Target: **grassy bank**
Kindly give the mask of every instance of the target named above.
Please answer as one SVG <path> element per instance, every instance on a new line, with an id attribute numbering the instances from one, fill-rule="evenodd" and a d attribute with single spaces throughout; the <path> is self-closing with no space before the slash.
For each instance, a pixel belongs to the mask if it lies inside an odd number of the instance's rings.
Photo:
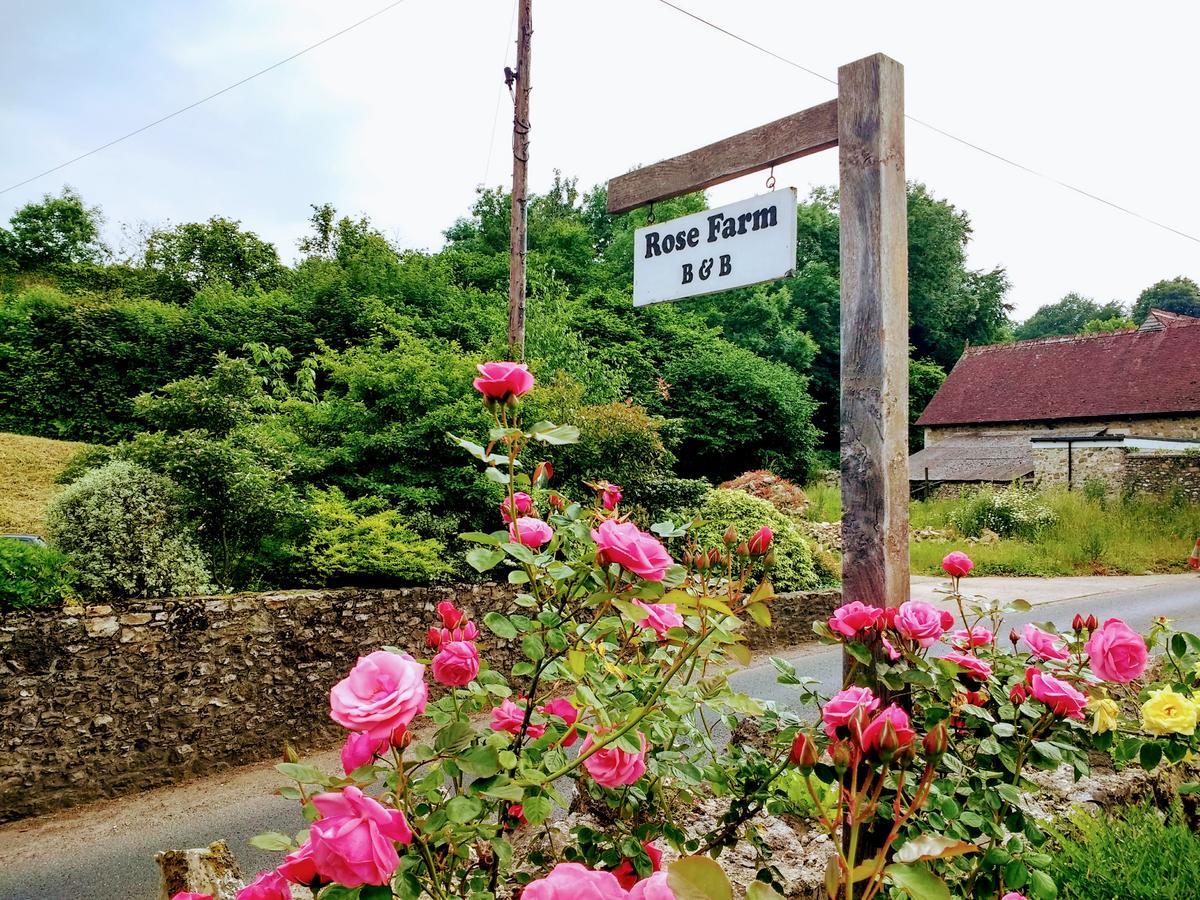
<path id="1" fill-rule="evenodd" d="M 85 446 L 84 444 L 0 432 L 0 533 L 26 533 L 43 534 L 44 516 L 48 500 L 63 487 L 54 482 L 70 458 Z"/>
<path id="2" fill-rule="evenodd" d="M 949 532 L 949 539 L 913 542 L 910 549 L 913 574 L 940 574 L 940 560 L 952 549 L 966 550 L 976 563 L 976 575 L 1023 575 L 1040 576 L 1105 574 L 1128 575 L 1187 571 L 1186 559 L 1196 538 L 1200 536 L 1200 506 L 1172 497 L 1102 498 L 1086 496 L 1083 491 L 1055 491 L 1038 494 L 1036 500 L 1050 509 L 1056 519 L 1033 539 L 1005 537 L 994 543 L 968 544 L 953 523 L 955 515 L 967 501 L 959 498 L 913 501 L 909 507 L 913 529 L 932 528 Z M 838 488 L 816 483 L 805 488 L 811 502 L 806 515 L 812 521 L 835 521 L 842 514 Z"/>

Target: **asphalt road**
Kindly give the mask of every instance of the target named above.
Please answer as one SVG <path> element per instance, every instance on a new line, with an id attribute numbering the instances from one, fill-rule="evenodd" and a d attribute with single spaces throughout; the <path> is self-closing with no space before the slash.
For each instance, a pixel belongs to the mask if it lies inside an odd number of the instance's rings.
<path id="1" fill-rule="evenodd" d="M 255 766 L 195 782 L 81 808 L 59 815 L 27 820 L 0 828 L 0 900 L 152 900 L 157 896 L 158 872 L 153 855 L 162 848 L 203 846 L 218 838 L 225 838 L 248 874 L 278 863 L 278 855 L 248 847 L 245 840 L 264 831 L 294 831 L 300 828 L 295 804 L 270 795 L 280 780 L 269 766 Z M 1012 618 L 1013 624 L 1050 621 L 1065 629 L 1076 611 L 1094 613 L 1100 620 L 1117 615 L 1143 633 L 1156 615 L 1167 615 L 1183 627 L 1200 632 L 1200 580 L 1190 575 L 1161 578 L 1110 580 L 1121 589 L 1104 591 L 1105 582 L 1090 579 L 1063 586 L 1067 580 L 1028 581 L 1010 580 L 980 587 L 998 596 L 1024 595 L 1039 605 Z M 840 682 L 841 662 L 838 649 L 815 646 L 782 654 L 803 674 L 820 680 L 827 694 Z M 774 667 L 765 659 L 733 676 L 737 688 L 755 697 L 793 706 L 797 690 L 776 684 Z M 337 768 L 337 753 L 316 754 L 310 761 L 330 771 Z M 928 583 L 915 585 L 914 595 L 929 597 Z M 1073 592 L 1088 593 L 1083 597 L 1066 597 Z"/>

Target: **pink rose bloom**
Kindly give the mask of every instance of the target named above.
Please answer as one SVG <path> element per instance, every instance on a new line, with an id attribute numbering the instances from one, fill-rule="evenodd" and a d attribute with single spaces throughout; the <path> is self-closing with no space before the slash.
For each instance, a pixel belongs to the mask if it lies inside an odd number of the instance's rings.
<path id="1" fill-rule="evenodd" d="M 1118 683 L 1129 683 L 1142 675 L 1147 666 L 1147 649 L 1144 639 L 1119 618 L 1109 618 L 1092 634 L 1085 646 L 1092 671 L 1102 680 Z"/>
<path id="2" fill-rule="evenodd" d="M 1049 660 L 1064 661 L 1070 658 L 1064 641 L 1059 637 L 1040 630 L 1032 624 L 1026 624 L 1022 631 L 1022 638 L 1031 651 L 1033 655 L 1042 660 Z"/>
<path id="3" fill-rule="evenodd" d="M 623 888 L 630 891 L 640 880 L 636 870 L 631 859 L 625 857 L 618 866 L 611 870 Z M 650 860 L 652 870 L 652 874 L 660 872 L 661 866 L 662 852 L 650 842 L 643 842 L 642 846 Z"/>
<path id="4" fill-rule="evenodd" d="M 476 365 L 481 377 L 474 378 L 473 385 L 487 399 L 504 400 L 509 396 L 520 397 L 529 391 L 534 385 L 534 378 L 525 364 L 510 362 L 490 362 Z"/>
<path id="5" fill-rule="evenodd" d="M 952 577 L 959 578 L 966 576 L 974 567 L 973 561 L 964 553 L 960 551 L 953 551 L 944 557 L 942 563 L 943 570 Z"/>
<path id="6" fill-rule="evenodd" d="M 1029 900 L 1026 896 L 1015 891 L 1010 891 L 1002 896 L 1001 900 Z"/>
<path id="7" fill-rule="evenodd" d="M 435 608 L 442 622 L 443 628 L 449 629 L 453 629 L 460 625 L 466 617 L 464 612 L 458 609 L 452 602 L 447 600 L 439 602 Z"/>
<path id="8" fill-rule="evenodd" d="M 545 877 L 529 883 L 522 893 L 522 900 L 626 900 L 628 895 L 611 872 L 590 870 L 578 863 L 560 863 Z"/>
<path id="9" fill-rule="evenodd" d="M 603 787 L 614 788 L 630 785 L 639 780 L 646 771 L 645 759 L 648 745 L 644 734 L 639 733 L 641 748 L 639 753 L 633 753 L 611 744 L 586 757 L 583 764 L 595 781 Z M 585 739 L 579 751 L 581 756 L 587 754 L 594 743 L 590 733 Z"/>
<path id="10" fill-rule="evenodd" d="M 605 483 L 602 493 L 601 498 L 603 508 L 610 511 L 616 508 L 623 496 L 622 488 L 618 485 L 609 483 Z"/>
<path id="11" fill-rule="evenodd" d="M 638 623 L 639 627 L 654 630 L 661 640 L 670 628 L 683 626 L 684 620 L 682 616 L 676 612 L 676 605 L 670 603 L 650 604 L 635 598 L 631 603 L 646 610 L 648 615 Z"/>
<path id="12" fill-rule="evenodd" d="M 293 900 L 290 887 L 284 877 L 274 871 L 265 871 L 258 874 L 253 882 L 237 892 L 235 900 Z"/>
<path id="13" fill-rule="evenodd" d="M 915 737 L 915 731 L 911 728 L 909 718 L 905 711 L 893 703 L 877 714 L 863 731 L 862 736 L 862 750 L 871 751 L 879 748 L 880 738 L 885 722 L 890 722 L 895 731 L 898 742 L 895 750 L 905 747 L 911 743 Z"/>
<path id="14" fill-rule="evenodd" d="M 1029 676 L 1030 690 L 1034 698 L 1042 702 L 1058 715 L 1083 720 L 1086 703 L 1086 696 L 1067 682 L 1059 679 L 1050 674 L 1038 671 Z"/>
<path id="15" fill-rule="evenodd" d="M 880 707 L 880 700 L 876 698 L 870 688 L 853 686 L 836 693 L 826 702 L 821 713 L 824 729 L 830 739 L 837 739 L 836 731 L 840 727 L 845 727 L 861 706 L 868 715 L 873 713 Z"/>
<path id="16" fill-rule="evenodd" d="M 630 900 L 676 900 L 676 896 L 669 886 L 668 876 L 667 872 L 658 872 L 650 877 L 636 883 L 630 891 L 629 896 Z"/>
<path id="17" fill-rule="evenodd" d="M 895 627 L 902 636 L 917 643 L 920 647 L 927 648 L 945 633 L 941 612 L 929 603 L 919 600 L 911 600 L 902 604 L 898 609 L 895 621 Z"/>
<path id="18" fill-rule="evenodd" d="M 424 667 L 406 654 L 398 654 L 385 651 L 375 651 L 360 659 L 346 678 L 336 684 L 330 691 L 331 718 L 340 725 L 356 732 L 365 732 L 376 738 L 388 737 L 398 728 L 407 726 L 413 718 L 424 711 L 427 700 L 427 687 L 424 681 Z"/>
<path id="19" fill-rule="evenodd" d="M 559 718 L 568 726 L 569 730 L 559 743 L 562 747 L 572 747 L 578 738 L 578 732 L 574 727 L 579 717 L 579 711 L 567 698 L 556 698 L 539 708 L 539 712 L 547 716 L 553 716 Z"/>
<path id="20" fill-rule="evenodd" d="M 885 634 L 881 638 L 881 645 L 890 661 L 896 661 L 900 659 L 901 655 L 900 653 L 891 642 Z"/>
<path id="21" fill-rule="evenodd" d="M 865 605 L 859 601 L 853 601 L 836 609 L 833 616 L 828 620 L 829 627 L 835 632 L 849 638 L 854 638 L 860 635 L 864 630 L 877 626 L 884 611 L 877 607 Z"/>
<path id="22" fill-rule="evenodd" d="M 366 733 L 353 733 L 348 736 L 340 754 L 344 772 L 348 775 L 356 769 L 373 762 L 375 758 L 384 754 L 391 746 L 390 738 L 374 738 Z"/>
<path id="23" fill-rule="evenodd" d="M 969 630 L 963 629 L 956 630 L 952 636 L 952 644 L 956 649 L 963 650 L 991 644 L 994 636 L 991 630 L 983 626 L 976 626 Z"/>
<path id="24" fill-rule="evenodd" d="M 284 862 L 275 870 L 287 880 L 293 883 L 306 886 L 312 885 L 320 877 L 317 872 L 312 853 L 312 844 L 311 838 L 295 851 L 285 857 Z"/>
<path id="25" fill-rule="evenodd" d="M 947 654 L 944 658 L 965 670 L 967 674 L 981 681 L 987 680 L 992 675 L 992 668 L 987 662 L 970 653 L 961 652 L 956 650 Z"/>
<path id="26" fill-rule="evenodd" d="M 943 633 L 950 630 L 954 626 L 955 620 L 953 614 L 947 610 L 942 610 L 940 613 L 940 620 L 942 627 Z"/>
<path id="27" fill-rule="evenodd" d="M 516 517 L 525 516 L 533 509 L 533 498 L 526 492 L 514 492 L 512 505 L 507 497 L 500 503 L 500 511 L 502 519 L 506 524 L 511 524 L 514 518 L 512 508 L 515 504 Z"/>
<path id="28" fill-rule="evenodd" d="M 512 542 L 521 544 L 534 550 L 538 549 L 551 540 L 553 536 L 553 529 L 540 519 L 529 517 L 521 517 L 509 525 L 509 534 Z"/>
<path id="29" fill-rule="evenodd" d="M 507 732 L 515 736 L 520 734 L 525 714 L 525 708 L 514 703 L 511 699 L 505 698 L 500 705 L 492 709 L 490 726 L 491 730 Z M 531 723 L 526 732 L 530 738 L 535 740 L 541 737 L 545 731 L 545 726 L 541 724 L 535 724 Z"/>
<path id="30" fill-rule="evenodd" d="M 659 541 L 652 535 L 640 530 L 632 523 L 608 519 L 591 531 L 591 536 L 598 549 L 598 555 L 603 563 L 616 563 L 627 570 L 649 581 L 661 581 L 667 568 L 673 564 L 673 560 Z"/>
<path id="31" fill-rule="evenodd" d="M 387 885 L 399 864 L 395 843 L 410 844 L 413 836 L 402 812 L 383 806 L 354 786 L 347 786 L 341 792 L 317 794 L 311 800 L 323 817 L 311 825 L 310 834 L 313 860 L 320 875 L 343 886 Z"/>
<path id="32" fill-rule="evenodd" d="M 470 683 L 478 674 L 480 667 L 479 655 L 475 643 L 468 641 L 451 641 L 441 645 L 439 651 L 432 660 L 431 667 L 434 678 L 442 685 L 453 687 L 461 687 Z"/>
<path id="33" fill-rule="evenodd" d="M 765 555 L 770 547 L 774 537 L 774 532 L 769 526 L 762 526 L 750 539 L 747 545 L 751 555 L 758 556 Z"/>
<path id="34" fill-rule="evenodd" d="M 177 892 L 170 900 L 213 900 L 212 896 L 208 894 L 204 894 L 196 892 Z"/>

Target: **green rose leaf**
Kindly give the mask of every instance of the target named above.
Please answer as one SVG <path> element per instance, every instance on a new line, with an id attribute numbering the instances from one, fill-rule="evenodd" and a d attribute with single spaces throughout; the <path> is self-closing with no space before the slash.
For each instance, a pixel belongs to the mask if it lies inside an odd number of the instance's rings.
<path id="1" fill-rule="evenodd" d="M 915 863 L 909 864 L 895 863 L 886 867 L 885 872 L 888 881 L 914 900 L 951 900 L 951 894 L 944 882 L 923 865 Z"/>
<path id="2" fill-rule="evenodd" d="M 485 625 L 498 637 L 505 640 L 513 640 L 517 635 L 517 629 L 509 619 L 502 614 L 495 612 L 490 612 L 485 615 L 483 620 Z"/>
<path id="3" fill-rule="evenodd" d="M 525 797 L 522 801 L 523 812 L 528 822 L 532 825 L 538 825 L 546 821 L 549 817 L 552 807 L 551 801 L 547 797 L 539 795 Z"/>
<path id="4" fill-rule="evenodd" d="M 504 551 L 497 549 L 488 549 L 484 547 L 476 547 L 466 553 L 466 562 L 480 573 L 487 572 L 499 563 L 505 556 Z"/>
<path id="5" fill-rule="evenodd" d="M 482 811 L 482 804 L 477 798 L 462 796 L 453 797 L 447 804 L 446 809 L 447 818 L 452 822 L 458 824 L 464 824 L 478 817 Z"/>
<path id="6" fill-rule="evenodd" d="M 248 843 L 257 848 L 270 851 L 281 852 L 290 851 L 295 845 L 291 837 L 277 832 L 268 832 L 249 839 Z"/>
<path id="7" fill-rule="evenodd" d="M 545 657 L 545 646 L 541 638 L 534 634 L 526 634 L 523 638 L 521 644 L 523 653 L 530 659 L 534 661 L 539 661 Z"/>
<path id="8" fill-rule="evenodd" d="M 668 868 L 668 884 L 677 900 L 732 900 L 732 888 L 724 872 L 716 861 L 708 857 L 700 856 L 680 858 Z"/>
<path id="9" fill-rule="evenodd" d="M 746 900 L 783 900 L 782 896 L 771 887 L 761 882 L 753 882 L 746 891 Z"/>

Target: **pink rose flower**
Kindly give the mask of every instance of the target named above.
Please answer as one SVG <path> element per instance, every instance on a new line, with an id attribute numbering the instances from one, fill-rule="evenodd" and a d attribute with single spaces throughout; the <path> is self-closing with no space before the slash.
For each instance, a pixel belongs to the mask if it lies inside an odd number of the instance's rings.
<path id="1" fill-rule="evenodd" d="M 908 746 L 915 739 L 915 732 L 911 727 L 907 713 L 894 703 L 877 714 L 863 731 L 862 736 L 862 748 L 864 752 L 871 752 L 879 749 L 881 736 L 885 722 L 889 722 L 894 730 L 897 742 L 896 746 L 890 749 L 895 750 Z"/>
<path id="2" fill-rule="evenodd" d="M 876 698 L 870 688 L 853 686 L 835 693 L 824 706 L 821 714 L 825 732 L 830 739 L 836 739 L 838 727 L 846 727 L 858 709 L 862 708 L 868 715 L 872 714 L 880 707 L 880 700 Z"/>
<path id="3" fill-rule="evenodd" d="M 944 658 L 964 669 L 966 673 L 980 681 L 984 681 L 991 677 L 992 671 L 990 664 L 971 653 L 965 653 L 956 650 L 946 654 Z"/>
<path id="4" fill-rule="evenodd" d="M 503 400 L 510 396 L 519 397 L 528 392 L 534 385 L 534 378 L 525 364 L 510 362 L 490 362 L 477 365 L 480 377 L 474 379 L 473 385 L 486 399 Z"/>
<path id="5" fill-rule="evenodd" d="M 213 900 L 212 896 L 208 894 L 204 894 L 196 892 L 177 892 L 170 900 Z"/>
<path id="6" fill-rule="evenodd" d="M 406 727 L 413 718 L 424 711 L 427 700 L 427 687 L 424 681 L 424 667 L 406 654 L 398 654 L 385 651 L 375 651 L 360 659 L 346 678 L 336 684 L 330 691 L 331 718 L 340 725 L 356 732 L 365 732 L 375 738 L 389 737 L 397 728 Z"/>
<path id="7" fill-rule="evenodd" d="M 294 851 L 285 857 L 284 862 L 275 870 L 287 880 L 298 885 L 310 886 L 319 879 L 312 853 L 312 844 L 311 838 Z"/>
<path id="8" fill-rule="evenodd" d="M 438 603 L 436 607 L 436 611 L 441 619 L 443 628 L 449 629 L 453 629 L 460 625 L 466 618 L 465 613 L 457 608 L 451 601 L 446 600 Z"/>
<path id="9" fill-rule="evenodd" d="M 468 641 L 452 641 L 442 644 L 432 661 L 431 668 L 434 677 L 440 684 L 451 687 L 461 687 L 470 683 L 478 675 L 480 667 L 479 655 L 475 643 Z"/>
<path id="10" fill-rule="evenodd" d="M 676 900 L 676 896 L 669 886 L 669 875 L 665 872 L 658 872 L 648 878 L 636 883 L 630 891 L 629 896 L 630 900 Z"/>
<path id="11" fill-rule="evenodd" d="M 752 536 L 748 542 L 748 548 L 752 556 L 761 556 L 766 554 L 772 544 L 774 536 L 773 530 L 767 526 L 763 526 Z"/>
<path id="12" fill-rule="evenodd" d="M 1071 685 L 1045 672 L 1035 671 L 1029 678 L 1031 692 L 1034 698 L 1042 702 L 1058 715 L 1083 720 L 1086 703 L 1086 696 Z"/>
<path id="13" fill-rule="evenodd" d="M 520 734 L 526 711 L 524 706 L 519 706 L 506 697 L 500 705 L 492 709 L 490 726 L 491 730 L 507 732 L 515 736 Z M 526 732 L 529 737 L 535 740 L 543 736 L 545 729 L 544 724 L 535 724 L 531 722 Z"/>
<path id="14" fill-rule="evenodd" d="M 508 816 L 522 825 L 527 825 L 528 821 L 524 813 L 523 804 L 510 804 L 507 810 Z"/>
<path id="15" fill-rule="evenodd" d="M 1032 624 L 1026 624 L 1022 631 L 1022 638 L 1031 651 L 1033 655 L 1042 660 L 1049 660 L 1064 661 L 1070 658 L 1064 641 L 1059 637 L 1040 630 Z"/>
<path id="16" fill-rule="evenodd" d="M 615 868 L 611 870 L 623 888 L 630 891 L 640 880 L 632 860 L 625 857 Z M 652 870 L 652 874 L 660 872 L 661 866 L 662 852 L 650 842 L 643 842 L 643 848 L 649 858 Z"/>
<path id="17" fill-rule="evenodd" d="M 646 610 L 649 615 L 637 623 L 640 627 L 654 630 L 660 639 L 664 638 L 668 630 L 673 627 L 682 627 L 684 623 L 683 617 L 677 613 L 675 604 L 670 603 L 650 604 L 635 598 L 631 603 Z"/>
<path id="18" fill-rule="evenodd" d="M 376 757 L 383 755 L 391 746 L 390 737 L 374 738 L 366 733 L 353 733 L 348 736 L 340 754 L 344 772 L 348 775 L 355 770 L 374 761 Z"/>
<path id="19" fill-rule="evenodd" d="M 1015 891 L 1009 891 L 1002 896 L 1001 900 L 1029 900 L 1026 896 Z"/>
<path id="20" fill-rule="evenodd" d="M 502 519 L 506 524 L 511 524 L 515 517 L 526 516 L 533 508 L 533 499 L 527 492 L 514 492 L 512 505 L 507 497 L 500 503 L 500 511 Z M 514 517 L 512 508 L 515 504 L 516 516 Z"/>
<path id="21" fill-rule="evenodd" d="M 354 786 L 347 786 L 341 792 L 318 794 L 311 799 L 322 817 L 311 825 L 310 834 L 313 861 L 320 875 L 343 886 L 387 885 L 399 864 L 395 843 L 410 844 L 413 836 L 402 812 L 383 806 Z"/>
<path id="22" fill-rule="evenodd" d="M 521 544 L 534 550 L 539 549 L 553 538 L 553 529 L 540 519 L 529 517 L 521 517 L 509 525 L 509 534 L 512 542 Z"/>
<path id="23" fill-rule="evenodd" d="M 943 557 L 942 566 L 943 570 L 952 577 L 957 578 L 965 577 L 974 567 L 973 561 L 964 553 L 960 551 L 954 551 Z"/>
<path id="24" fill-rule="evenodd" d="M 895 621 L 895 627 L 902 636 L 917 643 L 920 647 L 927 648 L 945 633 L 943 625 L 941 611 L 925 601 L 911 600 L 902 604 L 898 609 Z"/>
<path id="25" fill-rule="evenodd" d="M 952 645 L 955 649 L 964 650 L 976 647 L 990 645 L 994 639 L 993 631 L 983 626 L 976 626 L 969 630 L 963 629 L 956 630 L 952 636 Z"/>
<path id="26" fill-rule="evenodd" d="M 833 615 L 828 621 L 829 627 L 835 632 L 847 638 L 854 638 L 859 636 L 867 629 L 877 627 L 883 614 L 883 610 L 877 607 L 865 605 L 859 601 L 853 601 L 836 609 Z"/>
<path id="27" fill-rule="evenodd" d="M 610 511 L 616 508 L 623 496 L 622 488 L 618 485 L 609 483 L 605 483 L 601 493 L 601 499 L 603 508 Z"/>
<path id="28" fill-rule="evenodd" d="M 284 877 L 274 871 L 265 871 L 258 874 L 253 882 L 237 892 L 235 900 L 293 900 L 290 887 Z"/>
<path id="29" fill-rule="evenodd" d="M 900 659 L 901 655 L 886 635 L 881 636 L 882 647 L 890 661 L 896 661 Z"/>
<path id="30" fill-rule="evenodd" d="M 1092 671 L 1102 680 L 1118 683 L 1129 683 L 1140 677 L 1147 667 L 1147 649 L 1144 639 L 1119 618 L 1109 618 L 1091 636 L 1085 645 Z"/>
<path id="31" fill-rule="evenodd" d="M 578 863 L 559 863 L 547 876 L 529 883 L 522 893 L 522 900 L 626 900 L 628 895 L 611 872 L 590 870 Z"/>
<path id="32" fill-rule="evenodd" d="M 649 581 L 661 581 L 667 568 L 673 564 L 673 560 L 659 541 L 652 535 L 640 530 L 632 523 L 608 519 L 591 531 L 591 536 L 598 549 L 598 554 L 603 564 L 616 563 L 631 572 Z"/>
<path id="33" fill-rule="evenodd" d="M 578 732 L 574 726 L 579 717 L 579 711 L 567 698 L 555 698 L 538 709 L 544 716 L 553 716 L 562 720 L 569 729 L 559 743 L 562 747 L 572 747 L 578 738 Z"/>
<path id="34" fill-rule="evenodd" d="M 646 771 L 645 759 L 648 747 L 645 735 L 639 732 L 641 750 L 635 754 L 617 746 L 615 742 L 593 753 L 585 759 L 583 765 L 595 781 L 603 787 L 614 788 L 630 785 L 639 780 Z M 594 743 L 593 737 L 590 733 L 585 739 L 579 751 L 581 756 L 587 755 Z"/>

